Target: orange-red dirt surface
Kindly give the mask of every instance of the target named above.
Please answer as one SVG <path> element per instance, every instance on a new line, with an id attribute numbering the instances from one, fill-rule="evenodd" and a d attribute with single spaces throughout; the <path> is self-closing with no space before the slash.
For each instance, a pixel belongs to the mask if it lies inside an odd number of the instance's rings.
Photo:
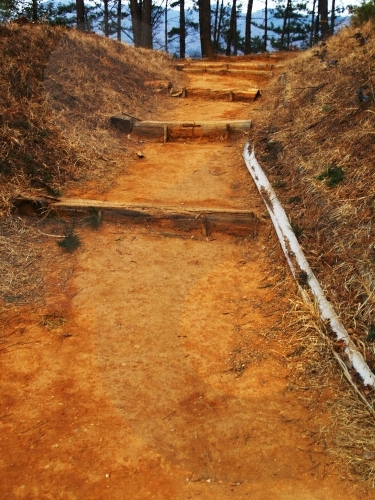
<path id="1" fill-rule="evenodd" d="M 259 234 L 243 238 L 213 233 L 202 237 L 159 231 L 146 226 L 105 222 L 96 232 L 88 228 L 78 228 L 82 244 L 74 254 L 65 254 L 52 238 L 38 244 L 45 277 L 45 302 L 23 306 L 3 305 L 1 312 L 6 327 L 1 336 L 0 499 L 180 500 L 191 499 L 313 500 L 375 498 L 373 493 L 364 493 L 362 484 L 340 479 L 338 466 L 328 454 L 315 419 L 323 427 L 328 416 L 316 414 L 331 394 L 324 390 L 317 401 L 291 391 L 288 376 L 293 369 L 285 315 L 295 294 L 291 279 L 286 277 L 286 286 L 275 286 L 285 275 L 285 265 L 269 220 L 241 157 L 244 141 L 156 143 L 139 142 L 144 158 L 135 157 L 109 191 L 102 193 L 99 185 L 70 194 L 74 197 L 174 206 L 252 209 L 260 218 Z M 251 119 L 254 104 L 176 99 L 175 111 L 152 119 Z M 201 87 L 210 80 L 207 76 L 189 75 L 190 83 Z M 236 87 L 247 84 L 237 78 Z M 133 139 L 123 136 L 124 145 Z"/>

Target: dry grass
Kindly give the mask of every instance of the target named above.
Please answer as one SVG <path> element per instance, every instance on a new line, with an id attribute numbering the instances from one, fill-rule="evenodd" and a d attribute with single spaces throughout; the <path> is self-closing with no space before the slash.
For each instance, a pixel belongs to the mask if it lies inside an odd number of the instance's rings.
<path id="1" fill-rule="evenodd" d="M 10 309 L 11 305 L 17 306 L 30 305 L 44 305 L 48 302 L 47 291 L 47 284 L 52 276 L 61 276 L 58 281 L 63 289 L 67 286 L 68 278 L 64 277 L 67 261 L 69 265 L 69 277 L 72 272 L 72 258 L 61 251 L 59 262 L 56 261 L 55 252 L 55 247 L 71 229 L 72 223 L 61 219 L 32 217 L 23 218 L 14 216 L 1 218 L 0 231 L 0 309 Z M 84 225 L 85 221 L 80 221 L 80 225 Z M 0 317 L 0 330 L 2 325 Z"/>
<path id="2" fill-rule="evenodd" d="M 348 28 L 327 42 L 326 46 L 318 49 L 320 54 L 325 50 L 325 61 L 338 60 L 332 67 L 315 54 L 315 50 L 307 51 L 289 67 L 284 80 L 276 82 L 271 90 L 266 120 L 253 134 L 257 155 L 276 187 L 282 185 L 278 192 L 291 221 L 303 230 L 300 240 L 312 267 L 328 296 L 360 350 L 364 352 L 370 367 L 375 367 L 374 344 L 365 340 L 375 320 L 374 272 L 375 260 L 375 233 L 373 225 L 375 194 L 375 167 L 373 161 L 375 149 L 375 104 L 372 92 L 372 82 L 375 75 L 375 39 L 372 26 L 368 24 L 362 32 L 368 42 L 361 46 L 354 36 L 355 32 Z M 344 179 L 331 187 L 322 175 L 331 166 L 339 167 L 344 173 Z M 359 102 L 357 94 L 358 87 L 370 98 L 365 102 Z"/>
<path id="3" fill-rule="evenodd" d="M 277 329 L 273 328 L 263 332 L 264 337 L 272 341 L 272 346 L 267 355 L 272 355 L 273 351 L 278 359 L 281 355 L 290 373 L 287 391 L 292 393 L 311 414 L 307 422 L 301 422 L 300 433 L 308 436 L 314 445 L 318 445 L 329 457 L 326 462 L 319 465 L 316 472 L 322 477 L 334 471 L 347 481 L 349 479 L 357 483 L 360 476 L 364 481 L 360 485 L 364 493 L 375 487 L 375 426 L 374 413 L 347 381 L 343 371 L 336 362 L 334 347 L 327 331 L 326 326 L 321 320 L 317 304 L 306 302 L 298 297 L 297 286 L 290 273 L 287 273 L 276 236 L 273 234 L 268 237 L 267 251 L 274 268 L 273 284 L 278 297 L 293 297 L 288 311 Z M 290 293 L 295 288 L 295 294 Z M 239 366 L 234 364 L 233 369 Z"/>
<path id="4" fill-rule="evenodd" d="M 375 63 L 375 32 L 372 23 L 361 27 L 361 36 L 352 28 L 344 29 L 324 45 L 303 53 L 286 68 L 285 74 L 268 89 L 264 103 L 264 114 L 254 129 L 252 138 L 257 157 L 274 185 L 292 223 L 301 229 L 300 242 L 313 270 L 349 333 L 371 368 L 375 369 L 375 347 L 370 334 L 375 330 L 375 230 L 373 222 L 375 206 L 375 98 L 374 93 Z M 366 410 L 362 402 L 345 387 L 331 403 L 335 415 L 333 436 L 336 444 L 335 450 L 350 466 L 374 484 L 375 480 L 375 465 L 374 414 Z M 331 364 L 332 352 L 325 354 L 318 347 L 315 366 L 324 370 Z M 313 324 L 319 325 L 319 320 L 309 313 L 301 322 L 308 325 L 309 332 L 305 344 L 316 338 Z M 343 171 L 344 178 L 333 183 L 326 174 L 330 171 Z M 310 355 L 302 361 L 301 368 L 303 380 L 308 376 Z M 361 387 L 362 394 L 373 405 L 373 392 Z M 319 329 L 328 336 L 322 324 Z"/>
<path id="5" fill-rule="evenodd" d="M 289 390 L 301 395 L 310 410 L 313 404 L 314 410 L 310 424 L 315 431 L 317 441 L 325 444 L 324 448 L 332 457 L 332 465 L 343 478 L 358 481 L 358 476 L 364 480 L 363 487 L 375 488 L 375 424 L 374 411 L 362 399 L 347 381 L 344 371 L 340 370 L 335 360 L 335 354 L 324 325 L 320 321 L 317 305 L 296 301 L 292 306 L 287 318 L 289 323 L 285 331 L 289 332 L 290 351 L 287 356 L 291 371 Z"/>
<path id="6" fill-rule="evenodd" d="M 43 301 L 44 289 L 40 244 L 44 222 L 33 219 L 26 224 L 21 219 L 11 216 L 12 200 L 18 196 L 56 196 L 78 187 L 82 190 L 89 181 L 94 181 L 103 192 L 119 172 L 125 170 L 133 146 L 115 129 L 110 127 L 109 118 L 115 114 L 125 112 L 143 118 L 171 104 L 165 96 L 145 84 L 148 80 L 168 80 L 177 85 L 182 73 L 173 69 L 172 59 L 164 53 L 135 48 L 94 35 L 42 24 L 0 25 L 0 264 L 0 297 L 7 303 L 22 304 Z M 53 227 L 47 230 L 61 235 L 66 228 L 60 223 L 50 223 Z"/>
<path id="7" fill-rule="evenodd" d="M 0 26 L 0 82 L 1 86 L 0 103 L 0 181 L 1 191 L 0 208 L 3 215 L 10 212 L 10 199 L 17 194 L 29 191 L 51 195 L 58 195 L 68 188 L 90 180 L 101 180 L 103 191 L 120 169 L 124 170 L 131 147 L 109 124 L 109 117 L 123 111 L 142 118 L 149 116 L 161 106 L 168 106 L 168 102 L 162 94 L 145 85 L 146 80 L 168 80 L 176 84 L 181 74 L 172 69 L 172 60 L 164 53 L 138 49 L 93 35 L 89 35 L 41 24 L 20 26 L 11 24 Z"/>
<path id="8" fill-rule="evenodd" d="M 38 303 L 43 295 L 44 291 L 43 274 L 40 264 L 40 249 L 36 244 L 40 234 L 32 227 L 19 218 L 5 218 L 1 224 L 0 249 L 0 273 L 1 277 L 0 284 L 0 297 L 8 304 L 13 303 L 22 304 L 30 302 Z"/>

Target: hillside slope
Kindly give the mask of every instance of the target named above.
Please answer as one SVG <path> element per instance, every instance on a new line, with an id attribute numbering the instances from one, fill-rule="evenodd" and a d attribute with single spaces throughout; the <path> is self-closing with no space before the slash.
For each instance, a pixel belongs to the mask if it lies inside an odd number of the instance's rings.
<path id="1" fill-rule="evenodd" d="M 258 160 L 266 172 L 285 209 L 310 265 L 351 337 L 374 372 L 375 366 L 375 230 L 373 221 L 375 208 L 375 166 L 374 162 L 375 142 L 375 100 L 374 87 L 375 65 L 375 38 L 374 25 L 370 23 L 359 28 L 345 28 L 325 43 L 301 54 L 285 69 L 285 73 L 268 87 L 254 123 L 251 140 Z M 374 484 L 374 391 L 357 380 L 358 386 L 369 403 L 370 412 L 366 414 L 358 405 L 349 399 L 332 408 L 336 418 L 335 429 L 336 451 L 344 462 Z M 328 344 L 338 352 L 343 347 L 332 338 Z M 323 323 L 320 327 L 327 339 L 332 334 Z M 326 369 L 322 361 L 321 371 Z"/>
<path id="2" fill-rule="evenodd" d="M 375 166 L 374 162 L 375 142 L 375 104 L 373 84 L 375 73 L 375 39 L 373 25 L 366 25 L 359 31 L 348 27 L 320 46 L 301 54 L 287 69 L 285 73 L 268 91 L 263 115 L 255 126 L 252 138 L 258 160 L 264 167 L 286 210 L 292 225 L 314 271 L 349 332 L 366 358 L 371 368 L 375 368 L 374 344 L 375 318 L 374 275 L 375 269 L 375 230 L 373 222 L 375 206 Z"/>
<path id="3" fill-rule="evenodd" d="M 109 117 L 117 113 L 126 112 L 141 118 L 152 115 L 162 103 L 163 107 L 168 105 L 160 94 L 147 85 L 147 81 L 160 80 L 176 81 L 180 76 L 172 67 L 170 58 L 163 53 L 138 49 L 91 34 L 85 34 L 41 24 L 35 25 L 30 23 L 25 25 L 10 24 L 0 26 L 0 85 L 2 90 L 0 96 L 0 182 L 2 193 L 1 208 L 2 214 L 10 212 L 9 198 L 22 192 L 34 190 L 53 195 L 59 194 L 70 183 L 97 178 L 104 184 L 112 179 L 118 168 L 124 168 L 124 156 L 130 150 L 126 144 L 119 144 L 118 135 L 110 128 Z"/>

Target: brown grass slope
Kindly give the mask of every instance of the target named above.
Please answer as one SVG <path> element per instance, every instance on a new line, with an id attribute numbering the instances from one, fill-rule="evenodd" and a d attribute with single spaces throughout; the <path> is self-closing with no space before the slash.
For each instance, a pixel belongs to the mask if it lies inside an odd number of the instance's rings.
<path id="1" fill-rule="evenodd" d="M 163 53 L 137 49 L 94 35 L 89 35 L 41 24 L 20 26 L 16 24 L 0 25 L 0 165 L 1 209 L 3 214 L 9 212 L 11 197 L 31 189 L 51 195 L 59 194 L 69 182 L 83 181 L 93 178 L 104 183 L 113 177 L 119 167 L 123 168 L 127 150 L 109 124 L 109 117 L 114 114 L 124 112 L 143 118 L 159 106 L 164 99 L 144 83 L 150 80 L 176 80 L 178 74 L 172 68 L 171 59 Z"/>
<path id="2" fill-rule="evenodd" d="M 282 202 L 312 268 L 353 339 L 364 354 L 371 369 L 375 368 L 373 334 L 375 330 L 375 231 L 374 221 L 375 201 L 375 99 L 373 85 L 375 74 L 375 33 L 373 25 L 369 24 L 359 29 L 346 28 L 322 45 L 304 53 L 290 64 L 284 75 L 269 88 L 262 120 L 254 130 L 253 137 L 257 158 L 264 167 Z"/>

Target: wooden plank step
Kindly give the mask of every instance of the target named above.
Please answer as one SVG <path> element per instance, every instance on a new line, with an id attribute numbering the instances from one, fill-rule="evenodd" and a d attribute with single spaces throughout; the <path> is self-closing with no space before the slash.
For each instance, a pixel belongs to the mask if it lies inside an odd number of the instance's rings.
<path id="1" fill-rule="evenodd" d="M 224 67 L 215 67 L 197 66 L 193 65 L 191 66 L 186 66 L 183 70 L 184 72 L 198 74 L 208 74 L 226 76 L 238 76 L 249 77 L 253 76 L 262 77 L 266 79 L 272 78 L 274 76 L 274 72 L 272 70 L 254 69 L 248 69 L 236 68 L 228 69 Z"/>
<path id="2" fill-rule="evenodd" d="M 183 91 L 183 96 L 186 97 L 194 96 L 197 97 L 202 97 L 206 99 L 226 99 L 230 101 L 253 101 L 258 98 L 261 94 L 260 90 L 255 88 L 251 89 L 244 90 L 226 89 L 219 89 L 221 90 L 202 88 L 186 87 Z"/>
<path id="3" fill-rule="evenodd" d="M 253 236 L 257 234 L 259 219 L 252 211 L 226 208 L 221 209 L 202 207 L 189 208 L 189 207 L 156 206 L 149 204 L 131 204 L 123 202 L 114 202 L 80 199 L 63 199 L 50 205 L 50 211 L 57 216 L 86 216 L 94 214 L 98 214 L 102 220 L 129 223 L 143 224 L 159 231 L 172 230 L 190 236 L 194 235 L 206 237 L 214 233 L 224 233 L 239 237 Z"/>
<path id="4" fill-rule="evenodd" d="M 255 62 L 244 61 L 246 62 L 225 62 L 219 61 L 215 62 L 197 61 L 198 62 L 184 63 L 179 63 L 175 66 L 177 70 L 182 71 L 196 70 L 197 72 L 200 71 L 204 72 L 208 70 L 227 70 L 231 69 L 254 70 L 263 70 L 270 71 L 274 69 L 274 63 L 259 62 L 253 61 Z"/>
<path id="5" fill-rule="evenodd" d="M 243 136 L 248 133 L 251 126 L 251 120 L 202 121 L 181 122 L 167 121 L 140 121 L 129 115 L 124 114 L 111 117 L 110 122 L 114 126 L 123 132 L 128 134 L 132 134 L 136 136 L 152 138 L 152 139 L 165 142 L 181 139 L 187 139 L 208 138 L 212 139 L 221 138 L 226 138 L 238 136 Z"/>

